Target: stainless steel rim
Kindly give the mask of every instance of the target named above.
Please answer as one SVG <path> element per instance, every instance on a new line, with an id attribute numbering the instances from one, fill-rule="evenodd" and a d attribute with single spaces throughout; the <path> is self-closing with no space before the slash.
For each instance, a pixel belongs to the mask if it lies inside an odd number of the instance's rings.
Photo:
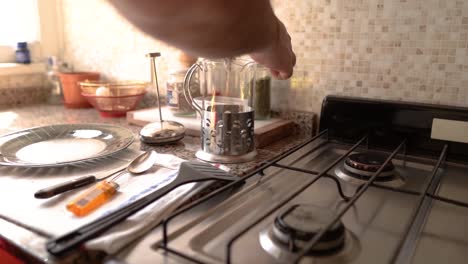
<path id="1" fill-rule="evenodd" d="M 239 163 L 251 161 L 255 158 L 257 154 L 257 153 L 256 149 L 246 154 L 242 155 L 235 156 L 231 155 L 221 155 L 211 154 L 201 150 L 200 150 L 196 152 L 196 157 L 201 160 L 210 162 L 219 163 Z"/>
<path id="2" fill-rule="evenodd" d="M 177 122 L 171 121 L 162 121 L 174 126 L 178 130 L 174 131 L 175 135 L 168 137 L 159 137 L 155 136 L 156 132 L 162 131 L 161 130 L 162 125 L 158 122 L 148 124 L 140 130 L 140 140 L 145 143 L 152 144 L 164 144 L 173 143 L 178 141 L 185 137 L 185 127 Z"/>
<path id="3" fill-rule="evenodd" d="M 400 187 L 404 185 L 405 183 L 405 178 L 401 175 L 399 174 L 397 170 L 394 171 L 395 178 L 389 181 L 377 181 L 373 184 L 391 187 Z M 337 176 L 345 181 L 350 182 L 351 184 L 360 185 L 367 181 L 365 180 L 360 179 L 350 176 L 343 171 L 343 166 L 340 166 L 335 168 L 335 173 Z"/>

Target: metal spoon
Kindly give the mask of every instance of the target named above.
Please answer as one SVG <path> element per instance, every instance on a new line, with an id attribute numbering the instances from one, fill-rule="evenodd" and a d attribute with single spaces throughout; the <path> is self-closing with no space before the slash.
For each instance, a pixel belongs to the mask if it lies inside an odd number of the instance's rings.
<path id="1" fill-rule="evenodd" d="M 116 175 L 113 180 L 122 175 L 125 170 L 133 174 L 140 174 L 146 171 L 151 168 L 154 164 L 157 158 L 157 153 L 152 150 L 143 153 L 134 159 L 127 165 L 120 167 L 111 173 L 107 172 L 103 174 L 87 176 L 82 177 L 60 183 L 37 191 L 34 195 L 35 198 L 42 199 L 49 198 L 62 193 L 93 183 L 103 180 L 112 176 Z"/>
<path id="2" fill-rule="evenodd" d="M 140 174 L 147 171 L 148 170 L 155 164 L 157 158 L 157 154 L 154 150 L 150 150 L 145 152 L 137 157 L 131 162 L 127 168 L 127 170 L 131 173 L 136 174 Z"/>
<path id="3" fill-rule="evenodd" d="M 151 168 L 155 163 L 157 158 L 157 154 L 154 150 L 150 150 L 143 153 L 130 162 L 130 164 L 126 167 L 126 171 L 132 174 L 140 174 L 145 172 Z M 124 170 L 117 175 L 113 178 L 112 177 L 111 181 L 117 180 L 116 179 L 122 175 L 123 175 Z"/>
<path id="4" fill-rule="evenodd" d="M 189 161 L 187 162 L 182 162 L 177 176 L 168 184 L 156 189 L 144 196 L 120 208 L 72 231 L 61 236 L 49 240 L 46 244 L 47 251 L 53 255 L 57 256 L 61 256 L 80 246 L 84 242 L 95 237 L 115 225 L 121 222 L 127 218 L 160 198 L 176 188 L 187 183 L 212 180 L 235 181 L 238 179 L 224 171 L 209 164 L 197 161 Z"/>

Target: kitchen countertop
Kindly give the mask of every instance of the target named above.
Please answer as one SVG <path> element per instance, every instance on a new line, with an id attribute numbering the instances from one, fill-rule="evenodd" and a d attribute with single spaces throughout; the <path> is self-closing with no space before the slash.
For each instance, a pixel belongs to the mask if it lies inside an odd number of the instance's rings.
<path id="1" fill-rule="evenodd" d="M 139 142 L 138 135 L 141 127 L 128 124 L 125 118 L 104 118 L 100 116 L 96 110 L 91 108 L 85 109 L 67 109 L 60 105 L 54 105 L 40 104 L 0 110 L 0 135 L 2 135 L 23 129 L 39 126 L 62 123 L 105 123 L 119 125 L 129 128 L 135 135 L 135 144 L 139 144 L 140 150 L 146 150 L 152 148 L 160 153 L 170 153 L 187 160 L 195 159 L 195 152 L 199 149 L 200 143 L 200 139 L 195 137 L 186 136 L 183 140 L 175 144 L 163 146 L 152 146 Z M 246 174 L 254 169 L 264 162 L 274 157 L 307 139 L 312 134 L 314 117 L 311 113 L 288 113 L 285 117 L 291 119 L 295 122 L 296 127 L 294 135 L 290 136 L 261 149 L 257 149 L 258 155 L 253 161 L 239 164 L 230 164 L 226 165 L 232 174 L 239 176 Z M 47 259 L 44 246 L 45 238 L 8 221 L 0 218 L 0 235 L 15 247 L 19 247 L 15 250 L 19 255 L 23 251 L 30 253 L 42 259 Z"/>

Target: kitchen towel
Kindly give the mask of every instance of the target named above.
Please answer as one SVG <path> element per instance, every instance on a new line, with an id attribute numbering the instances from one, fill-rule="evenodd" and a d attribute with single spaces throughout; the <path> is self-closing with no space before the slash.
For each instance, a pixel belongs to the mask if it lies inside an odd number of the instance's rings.
<path id="1" fill-rule="evenodd" d="M 176 175 L 179 165 L 183 160 L 171 154 L 159 154 L 155 165 L 146 173 L 139 175 L 132 175 L 125 172 L 117 181 L 121 187 L 116 195 L 107 203 L 85 217 L 77 217 L 65 209 L 67 203 L 88 187 L 68 192 L 49 199 L 35 199 L 33 195 L 37 190 L 74 178 L 92 174 L 98 171 L 111 170 L 129 162 L 142 152 L 134 147 L 107 158 L 96 161 L 75 166 L 69 166 L 53 168 L 0 168 L 0 217 L 48 237 L 54 237 L 62 235 L 97 219 L 122 206 L 147 194 L 152 190 L 159 188 L 170 182 Z M 110 253 L 114 252 L 136 237 L 150 229 L 160 222 L 161 218 L 168 214 L 188 198 L 191 191 L 201 186 L 207 186 L 202 183 L 187 184 L 178 188 L 125 221 L 111 229 L 98 239 L 89 242 L 88 247 L 95 249 L 100 249 Z M 125 230 L 132 225 L 128 232 Z"/>
<path id="2" fill-rule="evenodd" d="M 112 254 L 117 252 L 126 245 L 135 239 L 145 234 L 161 222 L 166 217 L 170 214 L 199 190 L 206 186 L 206 183 L 193 183 L 186 184 L 175 189 L 160 199 L 154 202 L 135 214 L 131 216 L 121 223 L 115 226 L 97 238 L 89 241 L 85 244 L 86 248 L 94 250 L 102 250 L 109 254 Z M 127 175 L 122 180 L 129 193 L 135 193 L 126 202 L 119 206 L 120 207 L 144 196 L 150 192 L 159 188 L 167 184 L 173 180 L 177 174 L 180 164 L 183 160 L 173 155 L 167 154 L 158 154 L 158 160 L 156 166 L 164 166 L 167 172 L 160 174 L 160 178 L 142 190 L 136 186 L 135 191 L 129 190 L 133 187 L 128 184 L 127 180 L 131 180 L 132 176 Z M 105 214 L 114 210 L 110 210 L 103 213 Z"/>

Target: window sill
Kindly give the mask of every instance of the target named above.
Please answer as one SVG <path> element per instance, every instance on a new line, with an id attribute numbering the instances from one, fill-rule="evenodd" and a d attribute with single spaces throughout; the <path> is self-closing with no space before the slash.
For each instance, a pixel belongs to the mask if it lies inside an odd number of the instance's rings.
<path id="1" fill-rule="evenodd" d="M 21 64 L 15 63 L 0 63 L 0 76 L 11 75 L 22 75 L 40 73 L 44 73 L 46 72 L 46 68 L 44 64 L 42 63 Z"/>

